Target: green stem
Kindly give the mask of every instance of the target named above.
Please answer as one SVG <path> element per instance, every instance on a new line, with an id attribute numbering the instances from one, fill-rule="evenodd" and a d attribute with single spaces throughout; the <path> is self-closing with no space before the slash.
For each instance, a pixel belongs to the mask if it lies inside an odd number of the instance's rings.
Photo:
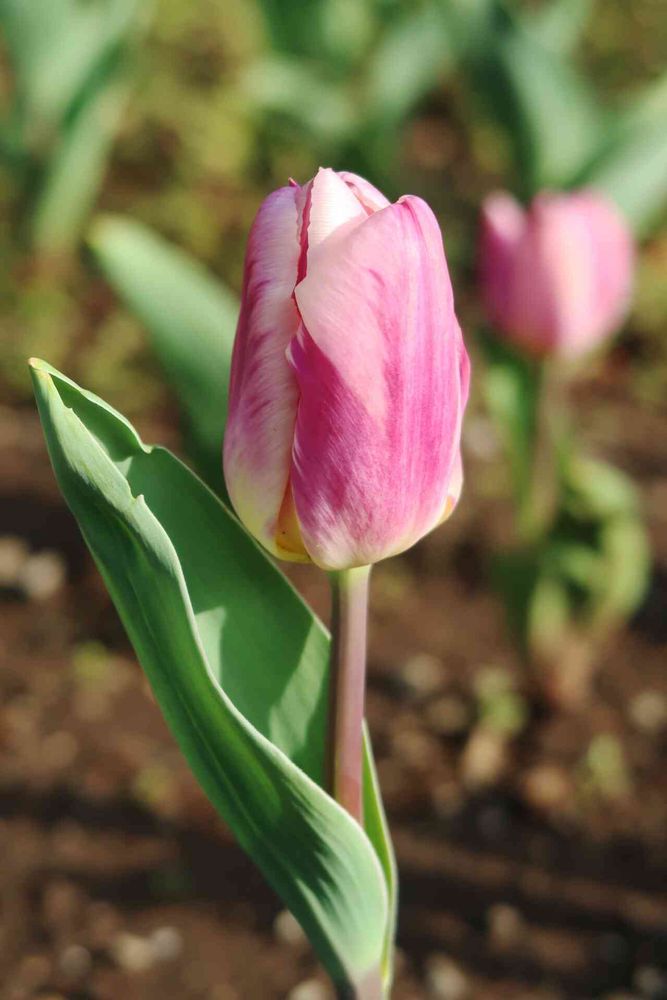
<path id="1" fill-rule="evenodd" d="M 539 542 L 549 531 L 558 506 L 559 479 L 559 440 L 563 431 L 564 404 L 559 374 L 551 363 L 544 362 L 536 373 L 537 384 L 535 421 L 529 469 L 518 505 L 518 533 L 523 542 L 529 545 Z"/>
<path id="2" fill-rule="evenodd" d="M 328 782 L 331 795 L 358 823 L 363 824 L 363 792 L 362 785 L 363 729 L 366 671 L 367 618 L 370 566 L 334 572 L 330 574 L 332 593 L 332 633 L 328 757 Z"/>

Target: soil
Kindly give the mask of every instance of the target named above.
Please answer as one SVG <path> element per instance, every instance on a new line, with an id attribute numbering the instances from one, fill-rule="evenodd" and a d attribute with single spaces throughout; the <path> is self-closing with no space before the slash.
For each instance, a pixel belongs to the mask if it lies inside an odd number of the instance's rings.
<path id="1" fill-rule="evenodd" d="M 667 448 L 664 413 L 640 411 L 613 377 L 608 373 L 581 388 L 582 427 L 590 446 L 631 473 L 640 482 L 656 560 L 652 589 L 634 621 L 602 650 L 591 696 L 568 710 L 546 703 L 514 652 L 499 605 L 486 584 L 485 552 L 504 532 L 508 514 L 493 487 L 493 455 L 472 446 L 487 430 L 472 423 L 467 496 L 453 520 L 405 557 L 378 566 L 374 574 L 368 713 L 400 868 L 401 903 L 395 999 L 562 1000 L 667 997 L 667 785 L 663 755 L 667 738 Z M 36 417 L 28 408 L 0 414 L 2 621 L 0 691 L 0 995 L 3 999 L 134 1000 L 233 1000 L 237 998 L 317 1000 L 332 995 L 307 943 L 201 794 L 167 732 L 97 573 L 55 486 Z M 504 728 L 485 723 L 480 703 L 490 683 L 503 692 L 512 722 Z M 318 611 L 326 615 L 326 586 L 316 572 L 304 569 L 293 578 Z M 147 440 L 176 441 L 173 420 L 140 429 Z"/>

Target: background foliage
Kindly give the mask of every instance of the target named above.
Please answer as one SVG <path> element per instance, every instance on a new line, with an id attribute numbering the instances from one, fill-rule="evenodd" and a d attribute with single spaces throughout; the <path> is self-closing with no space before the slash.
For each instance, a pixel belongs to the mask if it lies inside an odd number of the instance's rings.
<path id="1" fill-rule="evenodd" d="M 404 906 L 398 996 L 526 996 L 611 995 L 620 989 L 657 997 L 664 979 L 660 932 L 666 797 L 660 755 L 667 727 L 667 683 L 664 678 L 667 455 L 665 451 L 667 213 L 660 198 L 667 177 L 664 3 L 660 0 L 497 4 L 484 0 L 313 0 L 302 5 L 274 0 L 158 0 L 154 7 L 125 0 L 0 0 L 2 55 L 0 68 L 0 370 L 2 467 L 0 570 L 8 624 L 1 713 L 0 783 L 11 817 L 0 833 L 16 879 L 0 886 L 15 901 L 1 973 L 28 997 L 41 988 L 104 997 L 105 975 L 116 995 L 214 997 L 218 986 L 249 996 L 273 976 L 278 997 L 314 973 L 300 943 L 272 925 L 278 909 L 216 827 L 155 720 L 126 644 L 56 498 L 34 421 L 25 357 L 38 354 L 133 418 L 145 435 L 191 455 L 213 485 L 221 489 L 217 450 L 225 399 L 224 372 L 248 228 L 261 197 L 291 176 L 305 181 L 321 163 L 364 172 L 393 198 L 408 190 L 426 197 L 438 212 L 477 379 L 466 434 L 467 491 L 454 521 L 413 553 L 377 570 L 371 646 L 370 719 L 403 874 Z M 580 442 L 596 462 L 612 462 L 637 481 L 637 498 L 606 482 L 610 531 L 597 541 L 618 558 L 629 510 L 638 504 L 649 525 L 652 585 L 635 619 L 602 648 L 592 689 L 577 708 L 552 705 L 522 664 L 490 591 L 492 554 L 510 539 L 511 476 L 480 380 L 490 360 L 475 338 L 481 319 L 475 283 L 476 214 L 483 195 L 500 185 L 526 197 L 542 184 L 571 186 L 594 177 L 631 213 L 643 241 L 632 315 L 611 349 L 577 372 L 569 390 Z M 604 602 L 610 580 L 572 544 L 547 553 L 549 571 L 576 593 L 592 580 Z M 568 543 L 581 539 L 583 509 L 600 502 L 573 473 L 562 532 Z M 179 932 L 183 954 L 141 965 L 135 954 L 165 925 Z M 563 604 L 548 575 L 539 600 L 557 623 Z M 305 572 L 296 581 L 321 612 L 325 604 L 318 583 Z M 205 366 L 187 349 L 187 331 L 207 345 Z M 62 957 L 71 946 L 85 949 L 79 972 Z M 95 903 L 112 908 L 111 930 L 101 930 Z M 207 921 L 198 903 L 209 891 L 216 909 Z M 574 635 L 569 653 L 575 665 L 581 649 Z M 196 856 L 212 860 L 199 875 Z M 106 870 L 94 851 L 104 844 Z"/>

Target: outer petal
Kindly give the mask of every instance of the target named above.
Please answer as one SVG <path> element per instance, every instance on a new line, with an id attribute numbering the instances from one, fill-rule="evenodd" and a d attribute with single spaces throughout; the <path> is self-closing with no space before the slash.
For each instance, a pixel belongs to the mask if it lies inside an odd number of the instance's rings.
<path id="1" fill-rule="evenodd" d="M 485 204 L 482 243 L 482 285 L 489 317 L 518 345 L 533 354 L 574 356 L 589 350 L 619 325 L 628 306 L 633 268 L 633 244 L 629 231 L 613 206 L 602 196 L 587 191 L 574 194 L 543 193 L 536 198 L 527 215 L 507 195 L 493 195 Z"/>
<path id="2" fill-rule="evenodd" d="M 411 196 L 375 213 L 342 238 L 323 242 L 309 254 L 307 275 L 294 291 L 304 324 L 288 352 L 299 384 L 300 397 L 295 435 L 291 482 L 302 536 L 311 558 L 322 567 L 333 569 L 374 562 L 407 548 L 438 523 L 445 507 L 450 480 L 458 452 L 462 410 L 459 333 L 439 227 L 427 204 Z"/>
<path id="3" fill-rule="evenodd" d="M 391 203 L 376 187 L 366 180 L 358 175 L 351 172 L 342 171 L 337 174 L 354 193 L 357 198 L 369 214 L 386 207 Z"/>
<path id="4" fill-rule="evenodd" d="M 464 476 L 461 452 L 460 448 L 455 457 L 450 474 L 444 508 L 441 513 L 438 523 L 442 523 L 450 517 L 459 501 L 462 492 Z M 468 400 L 470 380 L 470 364 L 461 333 L 458 327 L 459 365 L 459 381 L 461 392 L 461 419 Z"/>
<path id="5" fill-rule="evenodd" d="M 568 206 L 572 221 L 571 225 L 582 245 L 588 247 L 589 265 L 588 299 L 571 327 L 565 331 L 560 344 L 562 353 L 575 355 L 593 347 L 602 339 L 616 330 L 624 318 L 630 304 L 634 267 L 634 243 L 628 227 L 618 211 L 607 199 L 591 191 L 583 191 L 570 197 Z"/>
<path id="6" fill-rule="evenodd" d="M 233 505 L 244 524 L 273 553 L 285 559 L 307 559 L 292 530 L 287 529 L 284 546 L 280 546 L 280 512 L 289 523 L 289 502 L 284 509 L 284 502 L 288 491 L 292 444 L 298 397 L 296 381 L 285 356 L 286 347 L 296 333 L 300 321 L 293 297 L 299 258 L 297 188 L 285 187 L 274 192 L 263 202 L 251 230 L 247 247 L 241 310 L 234 347 L 230 387 L 229 415 L 224 442 L 224 465 L 225 479 Z"/>
<path id="7" fill-rule="evenodd" d="M 526 213 L 511 195 L 497 191 L 486 198 L 482 208 L 482 223 L 480 245 L 480 281 L 486 309 L 490 320 L 502 330 L 511 330 L 515 323 L 513 293 L 515 262 L 518 249 L 526 227 Z"/>

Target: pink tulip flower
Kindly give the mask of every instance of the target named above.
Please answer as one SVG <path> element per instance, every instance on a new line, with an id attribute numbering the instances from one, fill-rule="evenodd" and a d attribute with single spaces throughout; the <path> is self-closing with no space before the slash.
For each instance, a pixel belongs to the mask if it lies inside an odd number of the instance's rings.
<path id="1" fill-rule="evenodd" d="M 250 233 L 246 255 L 242 303 L 232 362 L 229 416 L 223 445 L 226 485 L 237 513 L 251 533 L 275 556 L 335 570 L 370 564 L 408 548 L 452 513 L 461 489 L 460 430 L 468 391 L 469 365 L 456 315 L 440 230 L 431 209 L 418 197 L 405 196 L 393 205 L 370 183 L 352 174 L 321 168 L 313 180 L 277 189 L 262 203 Z"/>
<path id="2" fill-rule="evenodd" d="M 586 190 L 568 194 L 541 193 L 526 212 L 508 193 L 496 193 L 488 197 L 483 205 L 480 264 L 482 292 L 490 321 L 516 345 L 534 356 L 576 357 L 587 352 L 620 327 L 629 307 L 634 265 L 634 245 L 629 229 L 616 208 L 601 194 Z"/>

